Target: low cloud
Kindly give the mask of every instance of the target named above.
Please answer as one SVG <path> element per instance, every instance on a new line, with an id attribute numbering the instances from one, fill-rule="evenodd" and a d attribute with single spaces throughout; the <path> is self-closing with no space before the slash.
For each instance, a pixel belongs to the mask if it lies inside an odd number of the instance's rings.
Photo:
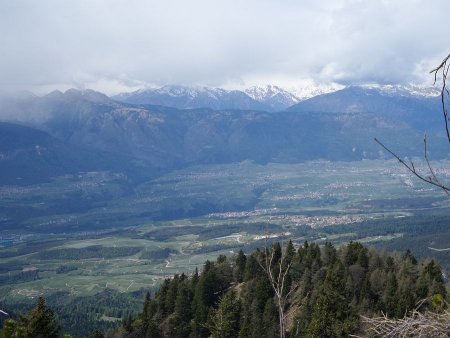
<path id="1" fill-rule="evenodd" d="M 169 83 L 210 85 L 214 86 L 263 83 L 278 81 L 280 85 L 297 83 L 306 78 L 325 83 L 334 82 L 353 84 L 373 82 L 390 83 L 421 82 L 429 78 L 427 71 L 449 52 L 450 40 L 446 25 L 450 2 L 437 0 L 432 3 L 418 0 L 368 1 L 269 1 L 265 0 L 233 1 L 185 1 L 181 0 L 155 1 L 133 0 L 35 1 L 5 1 L 0 4 L 0 42 L 2 49 L 0 56 L 0 87 L 4 89 L 29 89 L 37 91 L 50 88 L 91 87 L 111 93 L 147 85 L 161 85 Z"/>

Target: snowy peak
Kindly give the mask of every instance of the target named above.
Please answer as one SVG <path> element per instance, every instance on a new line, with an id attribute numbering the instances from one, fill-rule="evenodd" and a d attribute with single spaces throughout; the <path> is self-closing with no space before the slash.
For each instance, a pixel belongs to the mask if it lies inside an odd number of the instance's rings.
<path id="1" fill-rule="evenodd" d="M 312 83 L 314 84 L 306 84 L 290 88 L 289 91 L 295 95 L 299 100 L 299 101 L 303 101 L 308 99 L 319 95 L 331 93 L 345 88 L 345 86 L 340 84 L 334 83 L 325 85 L 321 84 L 321 85 Z"/>
<path id="2" fill-rule="evenodd" d="M 208 96 L 212 98 L 219 98 L 223 96 L 228 92 L 223 89 L 217 88 L 212 88 L 201 86 L 197 86 L 193 87 L 172 85 L 167 85 L 157 89 L 153 90 L 153 93 L 157 93 L 163 95 L 168 95 L 174 97 L 189 97 L 194 98 L 199 96 L 204 95 Z"/>
<path id="3" fill-rule="evenodd" d="M 299 102 L 299 98 L 292 93 L 286 90 L 274 85 L 267 85 L 265 86 L 254 86 L 247 89 L 245 91 L 246 94 L 255 100 L 264 104 L 268 106 L 273 110 L 283 110 Z"/>
<path id="4" fill-rule="evenodd" d="M 263 101 L 273 97 L 280 94 L 287 96 L 285 97 L 290 97 L 296 100 L 298 100 L 293 94 L 277 86 L 273 85 L 267 85 L 265 86 L 254 86 L 246 89 L 245 91 L 249 96 L 258 101 Z"/>
<path id="5" fill-rule="evenodd" d="M 136 104 L 144 104 L 159 105 L 183 109 L 204 108 L 217 109 L 266 110 L 266 106 L 248 96 L 248 95 L 241 91 L 231 90 L 231 91 L 220 88 L 214 88 L 199 86 L 190 87 L 186 86 L 171 85 L 167 85 L 160 88 L 154 89 L 142 90 L 130 93 L 115 95 L 113 99 L 127 103 Z"/>
<path id="6" fill-rule="evenodd" d="M 218 110 L 229 109 L 250 110 L 283 111 L 305 100 L 321 95 L 328 94 L 342 90 L 345 86 L 335 83 L 325 85 L 309 82 L 292 88 L 287 89 L 272 84 L 261 86 L 253 86 L 243 90 L 230 90 L 201 86 L 166 85 L 162 87 L 143 89 L 129 93 L 124 93 L 111 97 L 115 100 L 132 104 L 140 104 L 159 105 L 184 109 L 207 108 Z M 388 85 L 369 84 L 360 86 L 352 86 L 346 88 L 358 88 L 375 92 L 385 96 L 432 97 L 436 96 L 440 93 L 436 88 L 416 85 Z"/>
<path id="7" fill-rule="evenodd" d="M 441 94 L 438 88 L 428 86 L 411 84 L 405 85 L 388 85 L 370 84 L 360 86 L 363 88 L 378 90 L 381 94 L 393 96 L 402 96 L 425 97 L 435 97 Z"/>

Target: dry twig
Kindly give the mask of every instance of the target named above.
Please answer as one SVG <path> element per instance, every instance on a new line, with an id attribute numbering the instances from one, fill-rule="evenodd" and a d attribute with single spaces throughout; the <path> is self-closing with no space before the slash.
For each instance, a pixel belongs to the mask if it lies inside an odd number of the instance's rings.
<path id="1" fill-rule="evenodd" d="M 426 160 L 431 176 L 426 177 L 426 176 L 417 171 L 413 161 L 409 163 L 406 162 L 402 159 L 395 153 L 387 147 L 380 141 L 376 137 L 374 140 L 383 148 L 393 156 L 405 167 L 414 175 L 421 180 L 427 183 L 435 186 L 441 188 L 450 198 L 450 188 L 445 185 L 439 180 L 435 174 L 435 172 L 430 164 L 427 153 L 427 140 L 425 135 L 424 140 L 424 151 L 425 155 L 424 156 Z"/>
<path id="2" fill-rule="evenodd" d="M 450 66 L 450 64 L 447 64 L 450 58 L 450 54 L 445 58 L 444 58 L 440 65 L 434 69 L 430 71 L 430 74 L 434 74 L 434 85 L 437 81 L 438 73 L 441 72 L 442 76 L 441 99 L 442 109 L 445 121 L 445 126 L 448 139 L 450 143 L 450 135 L 448 123 L 449 120 L 448 115 L 448 111 L 446 107 L 446 100 L 449 105 L 449 90 L 447 89 L 446 82 Z"/>
<path id="3" fill-rule="evenodd" d="M 394 337 L 428 337 L 433 338 L 450 337 L 450 312 L 445 312 L 441 314 L 435 313 L 429 311 L 422 313 L 416 308 L 400 319 L 390 319 L 384 313 L 382 316 L 375 318 L 371 318 L 362 316 L 362 322 L 368 326 L 368 334 L 372 337 L 381 337 L 385 338 Z"/>

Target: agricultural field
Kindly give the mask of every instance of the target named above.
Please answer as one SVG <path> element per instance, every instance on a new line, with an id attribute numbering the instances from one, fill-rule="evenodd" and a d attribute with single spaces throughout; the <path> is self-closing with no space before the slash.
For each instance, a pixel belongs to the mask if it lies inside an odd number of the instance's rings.
<path id="1" fill-rule="evenodd" d="M 439 191 L 418 182 L 393 161 L 329 162 L 321 161 L 298 164 L 272 164 L 260 165 L 250 162 L 227 165 L 198 166 L 173 172 L 148 182 L 133 185 L 124 177 L 110 172 L 81 173 L 76 177 L 58 177 L 53 181 L 34 186 L 17 187 L 5 186 L 0 188 L 2 221 L 0 249 L 0 299 L 4 302 L 22 301 L 42 294 L 48 296 L 62 292 L 75 297 L 87 296 L 111 289 L 123 293 L 155 288 L 163 279 L 176 273 L 189 272 L 201 267 L 205 259 L 215 259 L 219 254 L 232 255 L 241 249 L 248 252 L 271 241 L 292 239 L 295 244 L 307 241 L 342 243 L 355 240 L 400 251 L 410 247 L 420 257 L 437 257 L 442 263 L 449 262 L 450 229 L 448 225 L 449 199 Z M 435 163 L 439 175 L 445 180 L 450 174 L 450 162 Z"/>

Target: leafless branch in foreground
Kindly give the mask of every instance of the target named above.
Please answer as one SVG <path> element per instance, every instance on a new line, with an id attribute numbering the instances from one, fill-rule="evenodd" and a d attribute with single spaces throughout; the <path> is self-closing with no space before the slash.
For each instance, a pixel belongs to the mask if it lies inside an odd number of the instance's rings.
<path id="1" fill-rule="evenodd" d="M 400 319 L 390 319 L 384 313 L 381 317 L 371 318 L 362 316 L 362 322 L 368 326 L 367 332 L 370 337 L 381 337 L 385 338 L 396 337 L 428 337 L 433 338 L 450 337 L 450 312 L 448 311 L 439 314 L 428 311 L 422 313 L 416 308 Z"/>
<path id="2" fill-rule="evenodd" d="M 384 149 L 393 156 L 414 175 L 421 180 L 427 183 L 435 186 L 441 189 L 450 197 L 450 187 L 444 184 L 438 179 L 432 166 L 428 158 L 427 143 L 427 139 L 425 134 L 424 141 L 424 155 L 429 171 L 429 175 L 420 174 L 415 167 L 413 162 L 407 163 L 375 137 L 375 141 Z M 450 105 L 450 92 L 447 86 L 447 78 L 450 67 L 450 54 L 442 60 L 439 66 L 430 71 L 430 74 L 434 74 L 434 84 L 436 84 L 440 73 L 442 77 L 441 98 L 442 112 L 444 116 L 446 133 L 449 143 L 450 141 L 449 118 L 447 107 Z"/>
<path id="3" fill-rule="evenodd" d="M 450 54 L 445 58 L 444 58 L 440 65 L 434 69 L 430 71 L 430 74 L 434 74 L 434 84 L 436 84 L 439 72 L 442 74 L 441 101 L 442 109 L 445 121 L 445 125 L 447 137 L 450 143 L 450 135 L 448 122 L 449 122 L 447 106 L 450 104 L 449 99 L 450 94 L 448 89 L 446 85 L 447 78 L 450 66 L 448 63 L 450 59 Z"/>
<path id="4" fill-rule="evenodd" d="M 265 244 L 264 261 L 257 259 L 258 263 L 267 276 L 276 296 L 277 308 L 279 315 L 279 326 L 280 338 L 286 338 L 286 315 L 285 310 L 287 301 L 289 297 L 297 288 L 297 284 L 292 285 L 289 291 L 286 290 L 286 282 L 291 266 L 291 261 L 286 266 L 285 259 L 285 253 L 282 252 L 279 262 L 275 264 L 274 261 L 275 249 L 273 244 L 269 252 L 267 245 L 267 237 L 266 235 Z M 278 273 L 274 271 L 276 267 L 278 269 Z M 281 247 L 283 250 L 283 245 Z"/>
<path id="5" fill-rule="evenodd" d="M 441 182 L 437 177 L 434 170 L 430 164 L 427 152 L 427 139 L 425 134 L 424 141 L 424 157 L 427 163 L 428 168 L 430 172 L 430 176 L 427 176 L 417 171 L 417 170 L 412 159 L 409 164 L 402 159 L 395 153 L 387 147 L 380 141 L 376 137 L 374 140 L 384 149 L 394 157 L 406 168 L 414 175 L 421 180 L 427 183 L 435 186 L 441 189 L 450 197 L 450 188 Z"/>

